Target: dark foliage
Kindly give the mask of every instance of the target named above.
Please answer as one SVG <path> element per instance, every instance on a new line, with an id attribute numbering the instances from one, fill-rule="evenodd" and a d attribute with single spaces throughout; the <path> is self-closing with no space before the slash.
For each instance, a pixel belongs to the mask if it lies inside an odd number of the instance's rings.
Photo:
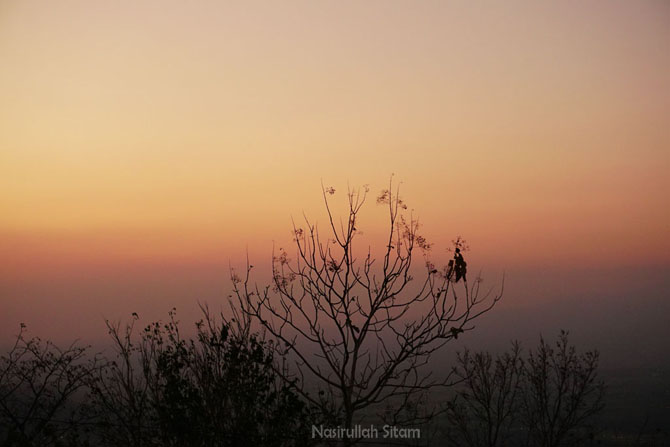
<path id="1" fill-rule="evenodd" d="M 104 367 L 91 387 L 94 406 L 99 412 L 100 428 L 111 445 L 164 446 L 237 446 L 249 445 L 272 446 L 306 445 L 311 416 L 307 407 L 287 385 L 277 379 L 273 371 L 273 354 L 264 341 L 253 335 L 232 330 L 230 324 L 222 320 L 218 322 L 206 315 L 206 319 L 197 323 L 197 333 L 194 339 L 183 339 L 173 311 L 169 323 L 154 323 L 146 327 L 133 343 L 132 323 L 121 332 L 119 326 L 108 325 L 117 348 L 117 359 Z"/>
<path id="2" fill-rule="evenodd" d="M 274 350 L 263 340 L 235 322 L 214 319 L 206 312 L 193 337 L 182 337 L 173 310 L 167 323 L 154 322 L 138 332 L 134 330 L 137 314 L 127 326 L 108 324 L 115 351 L 113 358 L 87 357 L 87 348 L 74 345 L 62 350 L 50 342 L 44 343 L 38 338 L 25 339 L 23 325 L 14 345 L 5 356 L 0 357 L 0 447 L 69 446 L 177 446 L 181 447 L 256 446 L 310 446 L 313 416 L 305 402 L 292 390 L 292 385 L 279 380 L 274 371 Z"/>

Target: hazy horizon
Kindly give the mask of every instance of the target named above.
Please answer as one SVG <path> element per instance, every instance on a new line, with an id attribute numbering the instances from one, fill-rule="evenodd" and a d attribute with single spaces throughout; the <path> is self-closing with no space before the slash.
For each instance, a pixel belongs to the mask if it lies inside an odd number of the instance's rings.
<path id="1" fill-rule="evenodd" d="M 522 1 L 479 4 L 460 2 L 229 2 L 142 2 L 123 4 L 98 1 L 14 2 L 0 4 L 0 190 L 0 345 L 7 345 L 23 322 L 33 334 L 63 342 L 77 338 L 88 344 L 105 340 L 104 318 L 120 320 L 137 311 L 145 322 L 162 318 L 175 306 L 185 325 L 197 319 L 199 300 L 217 309 L 229 295 L 228 264 L 242 266 L 246 255 L 266 274 L 273 244 L 289 247 L 291 222 L 305 214 L 324 224 L 320 184 L 337 188 L 336 204 L 349 186 L 371 185 L 369 207 L 363 210 L 362 230 L 373 239 L 383 231 L 384 220 L 373 199 L 393 175 L 404 197 L 423 223 L 422 233 L 436 244 L 434 259 L 445 261 L 450 241 L 460 235 L 469 241 L 468 264 L 495 286 L 506 272 L 505 298 L 462 342 L 497 349 L 515 337 L 530 342 L 568 328 L 582 347 L 601 349 L 603 366 L 659 367 L 667 364 L 670 275 L 670 125 L 670 6 L 665 1 L 575 3 Z"/>

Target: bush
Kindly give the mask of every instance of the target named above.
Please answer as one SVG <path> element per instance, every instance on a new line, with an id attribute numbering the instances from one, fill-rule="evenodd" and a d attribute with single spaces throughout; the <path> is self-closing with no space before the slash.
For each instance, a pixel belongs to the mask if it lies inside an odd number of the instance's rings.
<path id="1" fill-rule="evenodd" d="M 305 445 L 311 427 L 309 410 L 288 385 L 277 379 L 272 351 L 263 340 L 245 331 L 234 331 L 229 323 L 208 317 L 199 322 L 195 339 L 182 339 L 173 310 L 167 324 L 156 322 L 146 327 L 138 337 L 133 337 L 133 323 L 121 331 L 119 325 L 108 325 L 117 350 L 116 359 L 103 367 L 91 387 L 93 407 L 97 410 L 101 431 L 109 445 L 164 446 L 226 446 L 251 445 L 270 446 Z"/>

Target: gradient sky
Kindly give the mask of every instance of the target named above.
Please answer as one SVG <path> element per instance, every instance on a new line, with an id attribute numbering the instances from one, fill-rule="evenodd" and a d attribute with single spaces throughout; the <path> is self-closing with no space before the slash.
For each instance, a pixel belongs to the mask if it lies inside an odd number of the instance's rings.
<path id="1" fill-rule="evenodd" d="M 170 307 L 193 308 L 197 299 L 215 300 L 225 296 L 227 262 L 239 263 L 247 249 L 257 264 L 268 260 L 273 241 L 288 242 L 291 216 L 320 216 L 320 182 L 345 190 L 347 185 L 370 184 L 374 193 L 385 186 L 392 172 L 402 184 L 404 198 L 422 219 L 426 236 L 443 249 L 457 234 L 471 242 L 470 263 L 497 273 L 507 269 L 512 288 L 505 305 L 510 309 L 549 307 L 599 278 L 598 297 L 622 300 L 623 287 L 611 278 L 634 271 L 665 288 L 670 264 L 670 5 L 665 1 L 523 2 L 151 2 L 81 1 L 2 1 L 0 5 L 0 335 L 6 341 L 22 320 L 40 335 L 90 337 L 102 332 L 102 317 L 120 318 L 135 310 L 163 316 Z M 372 203 L 367 231 L 382 231 Z M 567 273 L 571 287 L 553 287 Z M 652 298 L 666 301 L 667 290 Z M 625 282 L 632 291 L 645 289 Z"/>

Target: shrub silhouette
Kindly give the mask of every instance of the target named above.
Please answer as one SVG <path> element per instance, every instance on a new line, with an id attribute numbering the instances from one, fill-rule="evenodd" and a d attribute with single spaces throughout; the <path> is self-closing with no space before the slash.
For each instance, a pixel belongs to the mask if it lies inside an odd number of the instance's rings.
<path id="1" fill-rule="evenodd" d="M 272 369 L 273 353 L 264 341 L 256 336 L 234 330 L 223 318 L 217 321 L 206 314 L 206 318 L 197 323 L 196 338 L 182 338 L 173 309 L 167 323 L 154 322 L 146 327 L 137 337 L 133 337 L 133 322 L 121 330 L 120 325 L 108 325 L 117 350 L 117 358 L 102 369 L 91 387 L 93 406 L 97 410 L 102 436 L 110 445 L 165 446 L 241 446 L 254 445 L 271 446 L 306 445 L 311 426 L 309 409 L 287 385 L 277 379 Z"/>

